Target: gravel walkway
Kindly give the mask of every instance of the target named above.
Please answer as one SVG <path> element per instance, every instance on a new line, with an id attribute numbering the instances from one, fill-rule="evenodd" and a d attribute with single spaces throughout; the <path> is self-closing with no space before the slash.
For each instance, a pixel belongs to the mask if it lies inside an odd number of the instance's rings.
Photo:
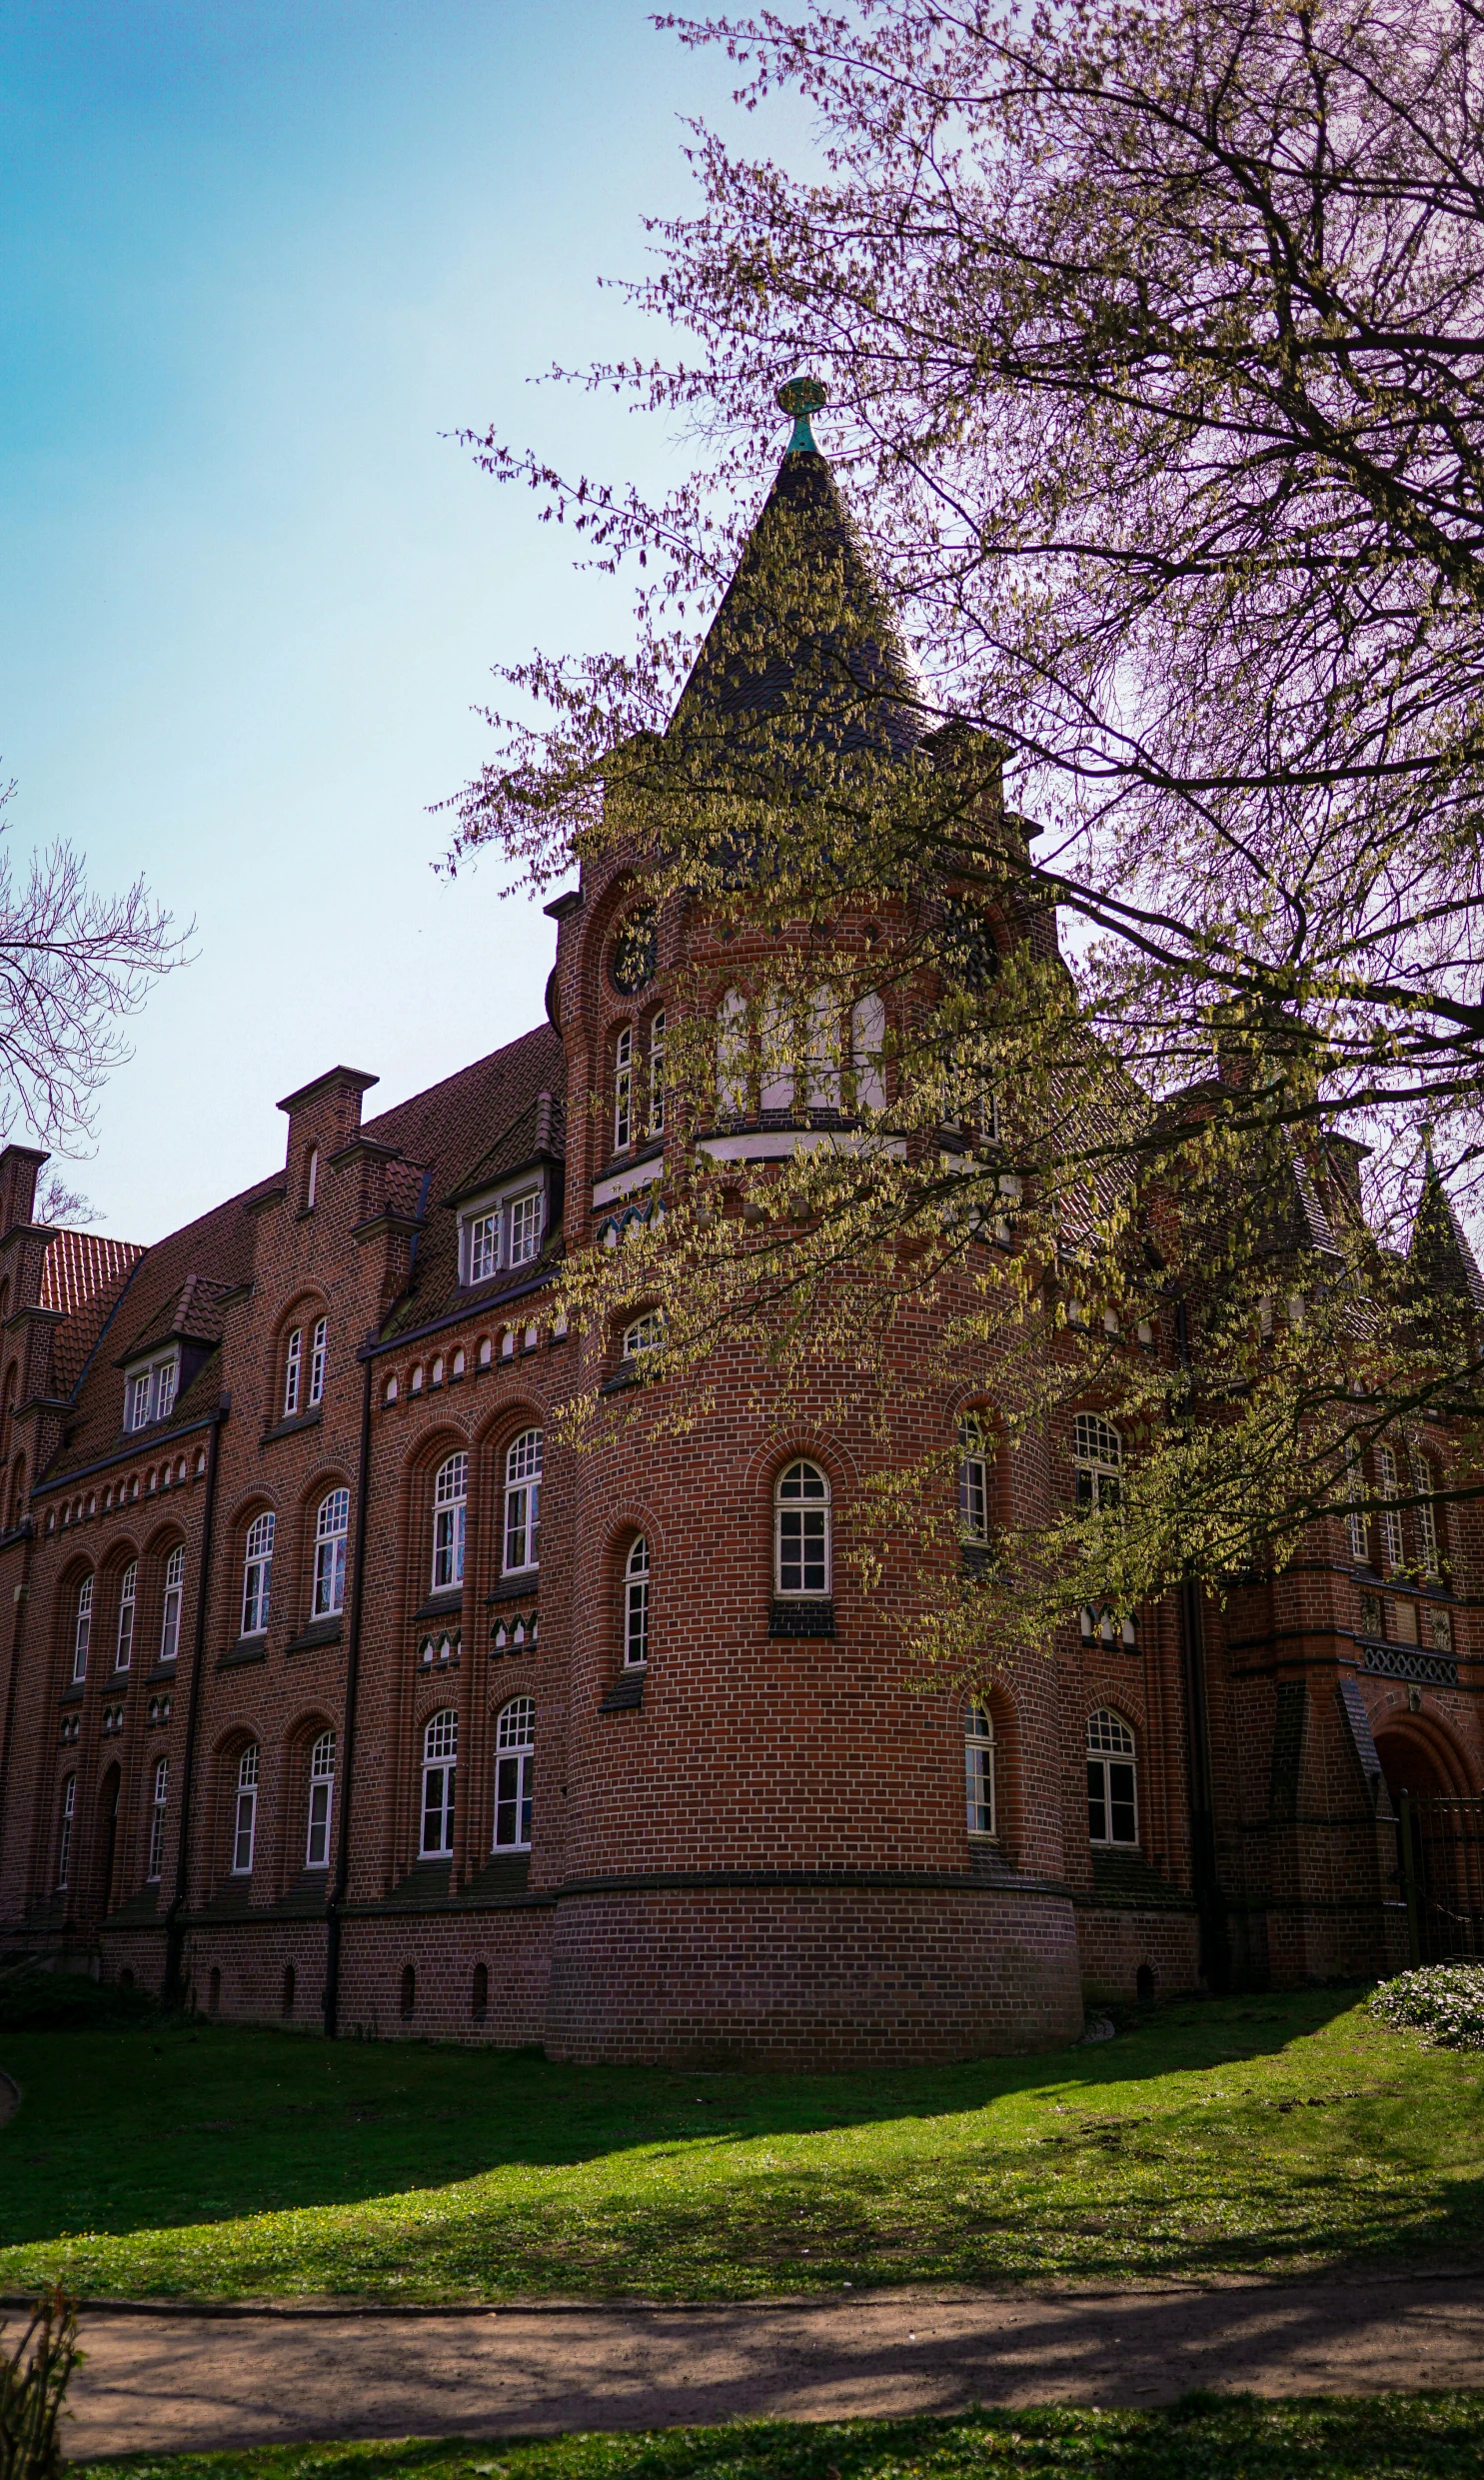
<path id="1" fill-rule="evenodd" d="M 634 2429 L 767 2414 L 812 2420 L 1063 2400 L 1101 2405 L 1162 2403 L 1195 2386 L 1283 2394 L 1358 2393 L 1484 2383 L 1484 2274 L 1415 2279 L 1066 2292 L 873 2292 L 851 2302 L 682 2308 L 585 2307 L 395 2314 L 314 2310 L 203 2314 L 93 2308 L 82 2319 L 88 2362 L 75 2381 L 71 2456 L 359 2437 L 544 2434 L 580 2429 Z"/>

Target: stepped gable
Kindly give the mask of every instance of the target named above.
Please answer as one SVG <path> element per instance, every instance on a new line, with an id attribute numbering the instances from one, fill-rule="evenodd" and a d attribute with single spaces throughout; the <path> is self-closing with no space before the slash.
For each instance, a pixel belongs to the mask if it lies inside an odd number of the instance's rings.
<path id="1" fill-rule="evenodd" d="M 461 1199 L 540 1158 L 561 1161 L 564 1151 L 562 1102 L 567 1072 L 561 1038 L 547 1024 L 365 1125 L 362 1135 L 395 1147 L 409 1165 L 419 1166 L 418 1189 L 423 1211 L 411 1287 L 394 1307 L 385 1329 L 388 1334 L 415 1330 L 456 1305 L 460 1299 L 457 1205 Z M 560 1251 L 560 1231 L 549 1234 L 544 1259 Z M 533 1269 L 521 1269 L 520 1286 L 525 1288 Z M 481 1298 L 500 1296 L 495 1286 Z"/>
<path id="2" fill-rule="evenodd" d="M 253 1228 L 247 1208 L 276 1184 L 264 1180 L 148 1248 L 136 1251 L 126 1283 L 99 1323 L 92 1345 L 81 1360 L 71 1391 L 77 1414 L 69 1423 L 65 1444 L 42 1478 L 49 1480 L 94 1462 L 121 1442 L 123 1408 L 122 1364 L 174 1335 L 214 1344 L 221 1336 L 219 1300 L 252 1277 Z M 217 1360 L 212 1352 L 177 1399 L 169 1420 L 140 1435 L 140 1453 L 194 1420 L 215 1401 L 221 1386 Z"/>
<path id="3" fill-rule="evenodd" d="M 70 1395 L 109 1316 L 146 1251 L 143 1246 L 113 1240 L 89 1231 L 63 1228 L 52 1234 L 43 1263 L 40 1306 L 62 1312 L 64 1321 L 56 1330 L 53 1346 L 53 1381 L 58 1395 Z"/>
<path id="4" fill-rule="evenodd" d="M 746 761 L 748 723 L 763 727 L 755 738 L 766 747 L 779 726 L 787 750 L 903 756 L 923 738 L 910 664 L 885 597 L 872 576 L 828 463 L 801 424 L 805 445 L 791 445 L 763 504 L 676 708 L 669 736 L 672 745 L 722 742 Z"/>
<path id="5" fill-rule="evenodd" d="M 1484 1277 L 1436 1166 L 1430 1146 L 1426 1154 L 1424 1178 L 1408 1251 L 1408 1265 L 1423 1292 L 1441 1304 L 1468 1312 L 1484 1312 Z"/>

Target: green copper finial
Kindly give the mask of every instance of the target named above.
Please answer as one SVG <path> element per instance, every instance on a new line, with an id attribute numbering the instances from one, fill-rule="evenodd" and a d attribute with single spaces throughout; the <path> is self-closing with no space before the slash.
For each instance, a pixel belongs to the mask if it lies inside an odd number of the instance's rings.
<path id="1" fill-rule="evenodd" d="M 811 377 L 800 377 L 786 383 L 777 390 L 776 401 L 780 408 L 793 419 L 793 429 L 785 454 L 818 453 L 810 428 L 809 416 L 828 403 L 828 391 L 820 381 Z"/>

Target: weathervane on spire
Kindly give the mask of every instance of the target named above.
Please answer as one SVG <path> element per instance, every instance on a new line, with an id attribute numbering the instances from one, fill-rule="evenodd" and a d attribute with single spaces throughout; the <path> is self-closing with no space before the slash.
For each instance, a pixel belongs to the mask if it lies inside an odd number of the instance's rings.
<path id="1" fill-rule="evenodd" d="M 776 401 L 782 411 L 793 419 L 793 430 L 785 454 L 818 454 L 817 447 L 810 428 L 810 415 L 823 407 L 828 401 L 828 391 L 817 378 L 805 376 L 788 381 L 777 390 Z"/>

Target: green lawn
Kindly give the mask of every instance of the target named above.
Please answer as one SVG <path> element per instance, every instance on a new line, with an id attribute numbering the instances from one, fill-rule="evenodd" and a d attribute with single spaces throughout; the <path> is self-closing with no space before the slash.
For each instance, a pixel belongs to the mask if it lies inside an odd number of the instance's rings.
<path id="1" fill-rule="evenodd" d="M 200 2025 L 4 2036 L 0 2057 L 25 2094 L 0 2143 L 0 2289 L 60 2278 L 83 2293 L 243 2296 L 341 2293 L 404 2299 L 626 2294 L 720 2298 L 911 2280 L 1205 2276 L 1309 2269 L 1338 2262 L 1484 2262 L 1484 2054 L 1434 2051 L 1372 2023 L 1353 1993 L 1313 1992 L 1161 2009 L 1102 2046 L 938 2068 L 792 2077 L 552 2066 L 539 2057 L 400 2043 L 356 2044 Z"/>
<path id="2" fill-rule="evenodd" d="M 265 2449 L 206 2455 L 122 2458 L 76 2469 L 142 2480 L 1478 2480 L 1484 2393 L 1264 2403 L 1247 2398 L 1194 2397 L 1164 2410 L 1106 2411 L 1051 2409 L 981 2412 L 949 2419 L 862 2420 L 815 2426 L 762 2421 L 636 2435 L 598 2434 L 481 2447 L 466 2440 Z"/>

